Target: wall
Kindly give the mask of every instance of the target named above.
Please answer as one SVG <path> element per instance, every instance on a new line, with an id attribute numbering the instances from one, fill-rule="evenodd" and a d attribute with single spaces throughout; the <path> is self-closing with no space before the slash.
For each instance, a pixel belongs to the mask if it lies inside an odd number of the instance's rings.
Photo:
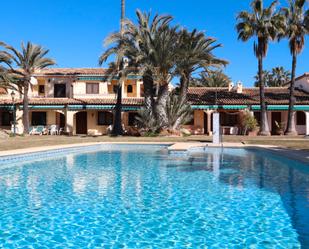
<path id="1" fill-rule="evenodd" d="M 204 111 L 202 110 L 195 110 L 194 113 L 194 127 L 191 126 L 191 129 L 194 129 L 194 134 L 204 134 Z"/>
<path id="2" fill-rule="evenodd" d="M 309 76 L 305 76 L 307 77 L 304 77 L 300 79 L 295 82 L 295 87 L 299 88 L 309 93 Z"/>
<path id="3" fill-rule="evenodd" d="M 89 82 L 85 82 L 77 81 L 73 83 L 73 96 L 79 98 L 77 97 L 88 98 L 95 98 L 104 96 L 108 96 L 108 83 L 106 82 L 98 82 L 92 81 L 88 83 L 99 83 L 99 94 L 87 94 L 86 91 L 86 84 Z"/>

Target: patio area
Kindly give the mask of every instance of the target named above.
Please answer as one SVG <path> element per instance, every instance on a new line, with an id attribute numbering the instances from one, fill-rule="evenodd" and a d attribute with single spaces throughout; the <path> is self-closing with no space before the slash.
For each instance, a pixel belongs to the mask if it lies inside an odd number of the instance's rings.
<path id="1" fill-rule="evenodd" d="M 200 135 L 185 137 L 132 137 L 126 136 L 120 137 L 98 136 L 99 137 L 83 136 L 65 136 L 61 135 L 59 136 L 31 136 L 19 137 L 21 136 L 14 137 L 2 138 L 0 141 L 0 151 L 9 150 L 30 148 L 35 147 L 59 145 L 98 142 L 169 142 L 211 142 L 213 137 Z M 223 142 L 240 143 L 250 144 L 273 145 L 285 148 L 303 150 L 309 153 L 309 139 L 303 136 L 289 137 L 282 136 L 262 137 L 236 136 L 223 136 Z"/>

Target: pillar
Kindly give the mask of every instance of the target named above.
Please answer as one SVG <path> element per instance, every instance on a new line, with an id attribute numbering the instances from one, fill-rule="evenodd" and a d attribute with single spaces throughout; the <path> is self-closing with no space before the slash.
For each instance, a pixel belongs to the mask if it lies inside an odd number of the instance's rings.
<path id="1" fill-rule="evenodd" d="M 138 80 L 136 82 L 136 97 L 141 97 L 141 82 L 142 81 Z"/>
<path id="2" fill-rule="evenodd" d="M 65 112 L 65 132 L 70 135 L 73 135 L 74 133 L 74 114 L 76 113 L 75 111 L 71 111 L 66 109 Z"/>
<path id="3" fill-rule="evenodd" d="M 127 97 L 127 94 L 125 90 L 126 90 L 125 87 L 125 81 L 121 79 L 119 80 L 121 80 L 122 92 L 122 97 L 125 98 Z"/>
<path id="4" fill-rule="evenodd" d="M 208 135 L 212 135 L 211 126 L 211 113 L 212 115 L 213 111 L 208 111 L 206 112 L 207 114 L 207 133 Z"/>
<path id="5" fill-rule="evenodd" d="M 18 134 L 22 134 L 24 129 L 23 124 L 22 118 L 23 114 L 23 112 L 21 108 L 20 110 L 17 106 L 16 111 L 16 133 Z M 31 120 L 28 121 L 31 122 Z"/>
<path id="6" fill-rule="evenodd" d="M 305 111 L 306 119 L 306 134 L 305 132 L 306 136 L 309 136 L 309 111 L 307 111 L 306 113 Z"/>

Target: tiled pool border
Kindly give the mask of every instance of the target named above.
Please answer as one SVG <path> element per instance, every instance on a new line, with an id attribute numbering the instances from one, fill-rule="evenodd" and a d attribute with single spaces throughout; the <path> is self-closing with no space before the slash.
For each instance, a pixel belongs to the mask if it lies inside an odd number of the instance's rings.
<path id="1" fill-rule="evenodd" d="M 158 146 L 167 147 L 169 144 L 136 144 L 116 143 L 102 143 L 98 144 L 86 145 L 82 146 L 80 145 L 61 148 L 57 148 L 37 151 L 33 152 L 18 153 L 18 154 L 0 156 L 0 167 L 4 165 L 19 163 L 21 162 L 45 159 L 53 158 L 53 156 L 61 157 L 69 154 L 86 153 L 97 152 L 95 151 L 110 149 L 114 149 L 113 147 L 117 146 L 121 147 L 130 146 Z"/>
<path id="2" fill-rule="evenodd" d="M 309 153 L 305 151 L 292 150 L 270 145 L 251 145 L 239 143 L 226 143 L 217 145 L 209 143 L 191 143 L 155 142 L 102 142 L 98 143 L 90 143 L 70 144 L 55 146 L 45 146 L 38 148 L 31 148 L 7 151 L 0 151 L 0 166 L 10 163 L 19 162 L 22 160 L 35 160 L 44 159 L 48 157 L 65 155 L 69 153 L 74 154 L 82 152 L 86 153 L 102 149 L 106 146 L 117 145 L 130 145 L 169 146 L 169 153 L 176 155 L 188 155 L 189 151 L 194 151 L 199 148 L 203 147 L 212 148 L 210 147 L 236 148 L 240 148 L 264 150 L 279 155 L 298 161 L 302 162 L 309 165 Z"/>

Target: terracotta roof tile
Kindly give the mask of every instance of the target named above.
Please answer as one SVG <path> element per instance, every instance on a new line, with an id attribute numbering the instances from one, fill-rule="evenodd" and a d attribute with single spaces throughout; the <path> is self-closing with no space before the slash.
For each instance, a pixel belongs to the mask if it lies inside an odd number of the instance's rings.
<path id="1" fill-rule="evenodd" d="M 244 88 L 242 93 L 238 93 L 235 91 L 228 91 L 227 88 L 219 88 L 193 87 L 188 89 L 188 99 L 191 104 L 197 104 L 212 105 L 216 103 L 219 105 L 230 105 L 234 104 L 243 105 L 259 105 L 259 88 Z M 289 89 L 282 87 L 278 88 L 265 88 L 265 99 L 267 104 L 274 104 L 272 105 L 281 104 L 289 104 Z M 304 92 L 296 90 L 295 93 L 296 100 L 296 104 L 309 104 L 309 95 Z"/>
<path id="2" fill-rule="evenodd" d="M 46 69 L 39 70 L 35 73 L 38 75 L 104 75 L 106 74 L 108 70 L 103 68 L 50 68 Z"/>

